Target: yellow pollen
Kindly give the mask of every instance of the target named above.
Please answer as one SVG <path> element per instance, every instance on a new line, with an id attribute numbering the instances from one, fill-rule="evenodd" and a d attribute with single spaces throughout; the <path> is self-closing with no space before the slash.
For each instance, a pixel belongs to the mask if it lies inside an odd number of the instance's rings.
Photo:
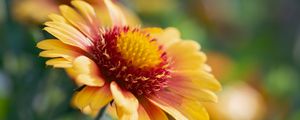
<path id="1" fill-rule="evenodd" d="M 129 31 L 127 32 L 122 32 L 117 38 L 117 48 L 118 50 L 126 61 L 135 67 L 142 68 L 146 68 L 153 67 L 157 65 L 161 62 L 161 53 L 157 44 L 155 41 L 151 41 L 151 38 L 145 34 L 138 31 Z"/>

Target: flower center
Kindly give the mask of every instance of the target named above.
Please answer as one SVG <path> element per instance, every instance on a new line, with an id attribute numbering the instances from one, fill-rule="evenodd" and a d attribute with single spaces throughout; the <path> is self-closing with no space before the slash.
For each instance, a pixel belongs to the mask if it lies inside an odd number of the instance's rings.
<path id="1" fill-rule="evenodd" d="M 93 48 L 93 55 L 97 64 L 101 71 L 108 81 L 115 81 L 123 88 L 128 90 L 137 95 L 146 95 L 153 94 L 158 91 L 166 87 L 167 81 L 170 77 L 170 66 L 166 54 L 157 43 L 155 39 L 153 39 L 151 35 L 137 28 L 121 27 L 115 27 L 108 29 L 103 29 L 101 38 L 95 44 Z"/>
<path id="2" fill-rule="evenodd" d="M 140 32 L 141 31 L 128 31 L 126 32 L 121 32 L 119 36 L 117 38 L 117 47 L 122 56 L 127 62 L 129 64 L 139 68 L 146 68 L 153 67 L 157 65 L 161 62 L 161 57 L 160 59 L 161 54 L 154 40 L 151 40 L 150 36 Z"/>

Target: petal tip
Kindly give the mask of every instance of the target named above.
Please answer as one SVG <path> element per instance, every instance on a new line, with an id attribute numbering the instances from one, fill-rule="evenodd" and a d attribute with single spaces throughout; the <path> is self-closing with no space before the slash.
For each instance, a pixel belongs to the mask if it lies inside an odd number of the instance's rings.
<path id="1" fill-rule="evenodd" d="M 127 22 L 124 15 L 118 6 L 117 6 L 110 0 L 104 0 L 104 2 L 109 12 L 111 19 L 113 23 L 113 25 L 120 26 L 128 25 L 127 24 Z"/>

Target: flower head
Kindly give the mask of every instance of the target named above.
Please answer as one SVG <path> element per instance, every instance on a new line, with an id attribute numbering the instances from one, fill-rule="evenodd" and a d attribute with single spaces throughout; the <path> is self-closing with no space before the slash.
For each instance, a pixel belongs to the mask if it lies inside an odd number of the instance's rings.
<path id="1" fill-rule="evenodd" d="M 191 40 L 181 40 L 179 31 L 174 28 L 160 29 L 162 28 L 143 28 L 135 26 L 129 26 L 121 10 L 109 0 L 105 0 L 113 25 L 109 26 L 104 26 L 96 19 L 94 9 L 87 2 L 76 0 L 71 2 L 74 8 L 64 5 L 60 6 L 61 15 L 53 14 L 49 16 L 51 21 L 45 23 L 45 29 L 58 39 L 50 39 L 39 42 L 37 46 L 44 50 L 39 56 L 52 58 L 45 63 L 58 68 L 65 68 L 79 86 L 84 86 L 74 95 L 73 102 L 74 106 L 78 108 L 83 112 L 89 114 L 96 115 L 101 108 L 111 102 L 113 107 L 115 108 L 120 119 L 167 119 L 166 113 L 177 119 L 208 119 L 208 114 L 200 102 L 209 101 L 217 101 L 217 96 L 213 93 L 221 89 L 219 82 L 209 72 L 209 67 L 205 64 L 206 60 L 205 54 L 201 52 L 199 44 Z"/>

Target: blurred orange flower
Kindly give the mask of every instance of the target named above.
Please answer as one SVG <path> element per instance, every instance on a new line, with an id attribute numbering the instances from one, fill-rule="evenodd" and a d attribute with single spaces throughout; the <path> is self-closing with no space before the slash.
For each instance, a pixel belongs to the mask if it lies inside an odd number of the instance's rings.
<path id="1" fill-rule="evenodd" d="M 210 72 L 210 68 L 206 63 L 206 57 L 204 53 L 200 51 L 200 47 L 197 42 L 190 40 L 181 40 L 179 31 L 174 28 L 160 29 L 162 28 L 142 28 L 128 25 L 127 20 L 119 7 L 108 0 L 104 1 L 108 9 L 113 24 L 108 27 L 103 25 L 97 20 L 95 11 L 88 3 L 78 0 L 70 2 L 75 8 L 65 5 L 59 6 L 61 15 L 53 14 L 49 16 L 51 20 L 45 23 L 45 30 L 58 39 L 53 39 L 43 40 L 37 44 L 38 48 L 43 49 L 39 56 L 52 58 L 45 63 L 58 68 L 64 68 L 68 70 L 78 85 L 82 85 L 82 89 L 75 94 L 73 100 L 73 105 L 78 108 L 83 112 L 94 116 L 98 113 L 100 109 L 112 102 L 112 106 L 116 111 L 119 118 L 124 120 L 133 119 L 148 119 L 159 120 L 168 119 L 166 113 L 179 120 L 192 119 L 210 119 L 203 105 L 203 102 L 217 102 L 217 97 L 214 92 L 221 90 L 221 86 Z"/>
<path id="2" fill-rule="evenodd" d="M 212 72 L 216 77 L 217 79 L 222 80 L 226 80 L 229 76 L 231 71 L 232 71 L 234 63 L 231 59 L 231 58 L 227 56 L 224 54 L 217 52 L 210 52 L 208 53 L 207 54 L 208 58 L 209 58 L 207 62 L 207 63 L 212 66 L 210 67 L 214 70 Z"/>
<path id="3" fill-rule="evenodd" d="M 28 23 L 32 24 L 32 23 L 36 24 L 40 24 L 48 20 L 48 15 L 52 13 L 59 13 L 59 9 L 58 6 L 62 4 L 64 4 L 68 5 L 71 1 L 72 0 L 20 0 L 16 0 L 18 1 L 14 1 L 13 8 L 13 17 L 19 21 L 23 23 Z M 93 6 L 96 12 L 96 14 L 103 24 L 107 25 L 111 25 L 110 19 L 108 13 L 108 11 L 105 5 L 103 0 L 84 0 Z M 126 18 L 129 25 L 138 25 L 140 22 L 139 18 L 132 12 L 121 4 L 120 4 L 116 2 L 115 3 L 123 12 Z"/>

